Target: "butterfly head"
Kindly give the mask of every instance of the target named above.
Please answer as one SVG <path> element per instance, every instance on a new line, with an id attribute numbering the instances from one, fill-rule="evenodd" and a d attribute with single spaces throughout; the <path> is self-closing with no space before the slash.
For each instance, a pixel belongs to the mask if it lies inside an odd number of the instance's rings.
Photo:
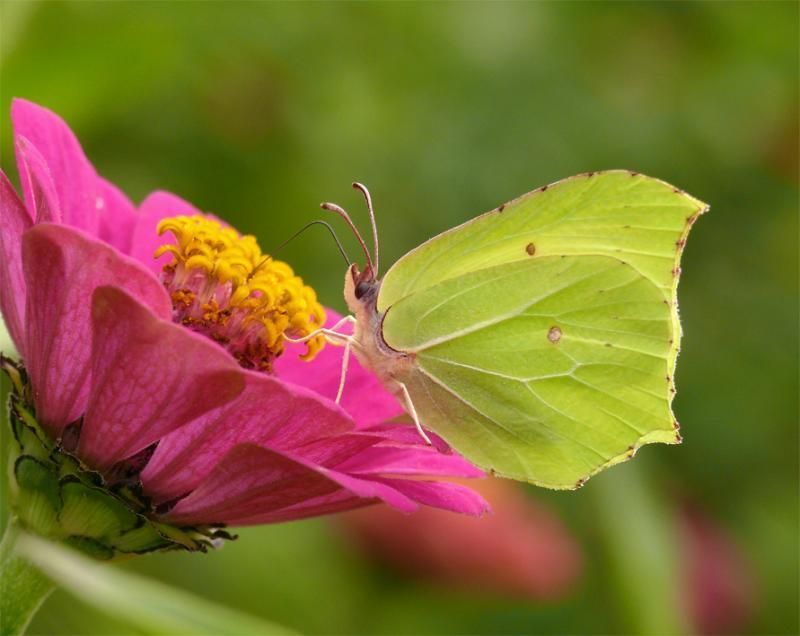
<path id="1" fill-rule="evenodd" d="M 361 271 L 356 263 L 350 265 L 345 277 L 344 296 L 350 310 L 354 313 L 358 313 L 358 310 L 366 306 L 374 305 L 377 298 L 378 291 L 380 287 L 380 282 L 376 277 L 370 264 L 368 264 Z"/>

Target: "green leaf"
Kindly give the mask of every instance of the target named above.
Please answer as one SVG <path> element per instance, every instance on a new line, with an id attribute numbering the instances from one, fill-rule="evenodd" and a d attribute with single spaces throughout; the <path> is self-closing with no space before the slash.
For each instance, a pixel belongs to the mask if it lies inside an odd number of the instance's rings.
<path id="1" fill-rule="evenodd" d="M 46 577 L 26 559 L 20 556 L 17 550 L 17 542 L 20 536 L 20 528 L 12 517 L 5 530 L 0 548 L 0 636 L 10 636 L 24 633 L 31 619 L 54 587 L 51 581 Z"/>
<path id="2" fill-rule="evenodd" d="M 18 540 L 18 550 L 54 581 L 85 603 L 125 621 L 148 634 L 193 635 L 268 635 L 291 634 L 289 630 L 146 578 L 86 558 L 75 552 L 26 534 Z"/>

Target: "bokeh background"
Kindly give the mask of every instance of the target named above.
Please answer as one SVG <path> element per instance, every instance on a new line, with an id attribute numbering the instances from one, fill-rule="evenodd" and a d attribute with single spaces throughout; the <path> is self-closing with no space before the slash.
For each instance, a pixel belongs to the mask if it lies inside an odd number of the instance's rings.
<path id="1" fill-rule="evenodd" d="M 3 170 L 15 176 L 8 112 L 12 96 L 23 96 L 54 109 L 71 124 L 98 170 L 138 201 L 150 190 L 166 188 L 257 236 L 267 251 L 320 214 L 319 201 L 336 200 L 365 224 L 364 206 L 348 185 L 354 178 L 369 184 L 375 201 L 386 264 L 427 238 L 537 186 L 580 172 L 622 166 L 666 179 L 711 204 L 713 210 L 695 225 L 684 257 L 680 299 L 685 331 L 675 406 L 685 440 L 681 447 L 647 447 L 634 461 L 598 476 L 577 492 L 562 493 L 489 484 L 499 509 L 489 529 L 437 515 L 406 519 L 385 512 L 249 529 L 218 553 L 155 555 L 124 566 L 310 634 L 798 633 L 798 32 L 800 5 L 794 2 L 507 3 L 3 2 L 0 18 L 0 133 Z M 280 252 L 330 305 L 341 311 L 344 266 L 329 237 L 313 229 Z M 49 599 L 31 628 L 37 634 L 124 634 L 131 628 L 58 592 Z"/>

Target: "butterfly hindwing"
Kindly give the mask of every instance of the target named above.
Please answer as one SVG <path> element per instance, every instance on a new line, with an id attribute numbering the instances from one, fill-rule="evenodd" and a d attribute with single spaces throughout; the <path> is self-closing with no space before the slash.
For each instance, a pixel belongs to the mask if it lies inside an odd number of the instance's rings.
<path id="1" fill-rule="evenodd" d="M 571 487 L 609 461 L 649 441 L 678 441 L 668 405 L 668 358 L 671 335 L 671 314 L 657 289 L 628 264 L 605 256 L 564 256 L 499 265 L 445 281 L 397 302 L 384 318 L 384 338 L 395 347 L 414 354 L 416 363 L 408 384 L 412 399 L 425 425 L 438 432 L 469 459 L 504 476 L 560 488 Z"/>

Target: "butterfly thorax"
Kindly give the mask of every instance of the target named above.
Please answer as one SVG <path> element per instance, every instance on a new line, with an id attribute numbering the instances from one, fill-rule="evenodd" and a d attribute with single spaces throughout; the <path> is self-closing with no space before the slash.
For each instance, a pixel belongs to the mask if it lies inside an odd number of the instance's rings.
<path id="1" fill-rule="evenodd" d="M 381 283 L 372 274 L 368 267 L 361 273 L 356 265 L 351 265 L 345 276 L 344 295 L 347 306 L 356 319 L 353 350 L 360 363 L 378 376 L 386 387 L 394 393 L 399 391 L 398 382 L 411 371 L 413 364 L 413 357 L 409 354 L 392 349 L 385 341 L 382 334 L 383 315 L 377 309 L 377 301 Z"/>

